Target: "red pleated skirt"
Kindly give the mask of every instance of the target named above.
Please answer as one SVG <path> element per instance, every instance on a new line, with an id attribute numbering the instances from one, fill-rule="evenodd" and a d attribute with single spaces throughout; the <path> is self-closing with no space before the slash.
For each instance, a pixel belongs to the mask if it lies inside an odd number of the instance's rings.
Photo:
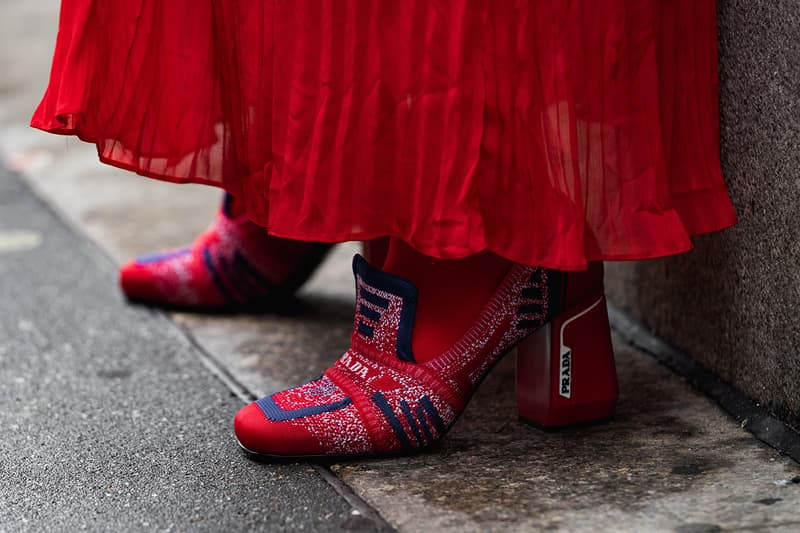
<path id="1" fill-rule="evenodd" d="M 35 127 L 96 143 L 101 160 L 158 179 L 218 185 L 240 198 L 252 218 L 276 236 L 315 241 L 365 240 L 386 235 L 401 238 L 429 256 L 455 259 L 487 249 L 516 262 L 562 269 L 582 269 L 588 260 L 642 259 L 678 253 L 691 248 L 690 236 L 726 228 L 736 221 L 719 165 L 718 87 L 715 1 L 711 0 L 405 0 L 401 2 L 373 0 L 64 0 L 50 85 L 31 122 Z"/>

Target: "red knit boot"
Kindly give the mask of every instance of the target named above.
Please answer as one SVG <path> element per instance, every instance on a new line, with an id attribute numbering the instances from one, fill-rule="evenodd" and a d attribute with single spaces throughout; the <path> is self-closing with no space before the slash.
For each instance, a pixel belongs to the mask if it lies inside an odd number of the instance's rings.
<path id="1" fill-rule="evenodd" d="M 233 198 L 228 194 L 213 224 L 188 247 L 160 252 L 138 258 L 125 264 L 120 271 L 120 285 L 129 300 L 156 306 L 186 308 L 194 310 L 248 311 L 267 307 L 278 299 L 290 295 L 310 276 L 329 250 L 331 245 L 288 240 L 269 236 L 264 229 L 249 221 L 245 214 L 236 212 Z"/>

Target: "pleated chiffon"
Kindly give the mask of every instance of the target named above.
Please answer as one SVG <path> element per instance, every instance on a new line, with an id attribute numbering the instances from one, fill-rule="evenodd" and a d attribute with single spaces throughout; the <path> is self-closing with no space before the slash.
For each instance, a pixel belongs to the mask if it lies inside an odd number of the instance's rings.
<path id="1" fill-rule="evenodd" d="M 568 270 L 585 268 L 586 261 L 642 259 L 679 253 L 691 248 L 690 236 L 722 229 L 737 222 L 719 165 L 718 87 L 715 1 L 709 0 L 540 0 L 499 2 L 488 0 L 260 0 L 130 0 L 112 3 L 99 0 L 64 0 L 50 84 L 31 125 L 96 143 L 101 160 L 157 179 L 218 185 L 242 200 L 251 218 L 276 236 L 330 242 L 398 236 L 431 257 L 456 258 L 488 250 L 520 263 Z"/>

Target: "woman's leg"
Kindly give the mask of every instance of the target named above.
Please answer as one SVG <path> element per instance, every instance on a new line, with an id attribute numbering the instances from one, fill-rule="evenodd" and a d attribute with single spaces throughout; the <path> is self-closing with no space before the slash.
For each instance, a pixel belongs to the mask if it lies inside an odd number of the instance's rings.
<path id="1" fill-rule="evenodd" d="M 458 340 L 469 328 L 492 296 L 512 265 L 509 261 L 487 252 L 455 260 L 444 260 L 432 258 L 421 253 L 399 239 L 391 239 L 383 270 L 411 281 L 419 291 L 412 340 L 412 347 L 415 360 L 421 364 L 444 352 Z"/>

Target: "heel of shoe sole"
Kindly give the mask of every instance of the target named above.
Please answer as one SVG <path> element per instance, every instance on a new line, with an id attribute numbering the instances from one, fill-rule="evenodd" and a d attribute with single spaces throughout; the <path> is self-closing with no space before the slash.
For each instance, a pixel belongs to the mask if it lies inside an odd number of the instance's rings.
<path id="1" fill-rule="evenodd" d="M 609 326 L 605 297 L 600 296 L 564 312 L 534 333 L 517 348 L 517 405 L 520 418 L 544 428 L 584 424 L 609 418 L 613 413 L 618 396 L 618 386 Z"/>

